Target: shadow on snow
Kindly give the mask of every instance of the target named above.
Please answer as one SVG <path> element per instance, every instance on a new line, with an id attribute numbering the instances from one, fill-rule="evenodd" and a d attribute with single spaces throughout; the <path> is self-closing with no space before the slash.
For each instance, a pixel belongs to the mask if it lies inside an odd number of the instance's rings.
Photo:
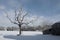
<path id="1" fill-rule="evenodd" d="M 9 35 L 5 35 L 4 38 L 12 39 L 19 40 L 60 40 L 60 36 L 56 36 L 48 35 L 41 35 L 29 36 L 25 36 L 21 35 L 21 36 Z"/>

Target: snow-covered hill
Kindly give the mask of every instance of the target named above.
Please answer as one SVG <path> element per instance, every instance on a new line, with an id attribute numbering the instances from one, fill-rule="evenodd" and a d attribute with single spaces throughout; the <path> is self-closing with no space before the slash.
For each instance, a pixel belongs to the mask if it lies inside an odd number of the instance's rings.
<path id="1" fill-rule="evenodd" d="M 21 36 L 16 36 L 18 33 L 18 31 L 0 31 L 0 40 L 60 40 L 60 36 L 47 35 L 43 35 L 42 32 L 36 31 L 23 31 Z"/>

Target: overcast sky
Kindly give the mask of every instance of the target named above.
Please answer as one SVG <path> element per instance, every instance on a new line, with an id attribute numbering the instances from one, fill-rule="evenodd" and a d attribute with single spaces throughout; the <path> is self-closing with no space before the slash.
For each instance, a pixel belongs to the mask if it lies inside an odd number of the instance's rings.
<path id="1" fill-rule="evenodd" d="M 13 10 L 17 9 L 15 8 L 20 8 L 22 6 L 24 10 L 31 14 L 31 16 L 35 16 L 34 17 L 38 16 L 39 18 L 39 20 L 37 21 L 36 20 L 35 25 L 36 23 L 37 22 L 38 25 L 39 24 L 40 24 L 45 21 L 45 22 L 48 21 L 53 23 L 54 22 L 60 21 L 60 0 L 0 0 L 0 26 L 10 26 L 14 24 L 11 24 L 9 20 L 4 16 L 4 12 L 2 11 L 8 11 L 10 13 L 13 13 Z M 12 15 L 13 15 L 14 14 L 12 14 Z"/>

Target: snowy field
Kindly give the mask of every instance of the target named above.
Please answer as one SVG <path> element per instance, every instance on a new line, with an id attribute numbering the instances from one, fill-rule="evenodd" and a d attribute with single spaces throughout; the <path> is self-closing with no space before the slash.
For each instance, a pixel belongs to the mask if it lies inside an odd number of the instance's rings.
<path id="1" fill-rule="evenodd" d="M 47 35 L 43 35 L 42 32 L 36 31 L 23 31 L 21 36 L 16 36 L 18 33 L 18 31 L 0 31 L 0 40 L 60 40 L 60 36 Z"/>

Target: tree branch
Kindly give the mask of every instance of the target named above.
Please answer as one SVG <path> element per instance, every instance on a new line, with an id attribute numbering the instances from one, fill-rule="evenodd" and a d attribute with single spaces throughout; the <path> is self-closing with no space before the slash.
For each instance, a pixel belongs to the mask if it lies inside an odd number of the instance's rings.
<path id="1" fill-rule="evenodd" d="M 6 17 L 8 18 L 11 23 L 18 24 L 18 23 L 12 21 L 11 18 L 10 19 L 7 12 L 5 12 Z"/>
<path id="2" fill-rule="evenodd" d="M 25 23 L 21 23 L 27 25 L 33 22 L 33 20 L 30 21 Z"/>
<path id="3" fill-rule="evenodd" d="M 32 20 L 28 22 L 24 23 L 21 23 L 27 25 L 31 23 L 32 23 L 37 20 L 37 18 L 34 20 Z"/>
<path id="4" fill-rule="evenodd" d="M 21 10 L 18 10 L 19 13 L 18 13 L 16 18 L 19 24 L 20 23 L 21 23 L 19 20 L 19 16 L 21 20 L 21 16 L 22 12 L 21 14 L 22 8 L 21 9 Z"/>
<path id="5" fill-rule="evenodd" d="M 17 13 L 15 9 L 15 19 L 17 22 Z"/>
<path id="6" fill-rule="evenodd" d="M 21 20 L 21 23 L 24 19 L 24 17 L 29 13 L 27 13 L 24 15 L 23 16 Z"/>

